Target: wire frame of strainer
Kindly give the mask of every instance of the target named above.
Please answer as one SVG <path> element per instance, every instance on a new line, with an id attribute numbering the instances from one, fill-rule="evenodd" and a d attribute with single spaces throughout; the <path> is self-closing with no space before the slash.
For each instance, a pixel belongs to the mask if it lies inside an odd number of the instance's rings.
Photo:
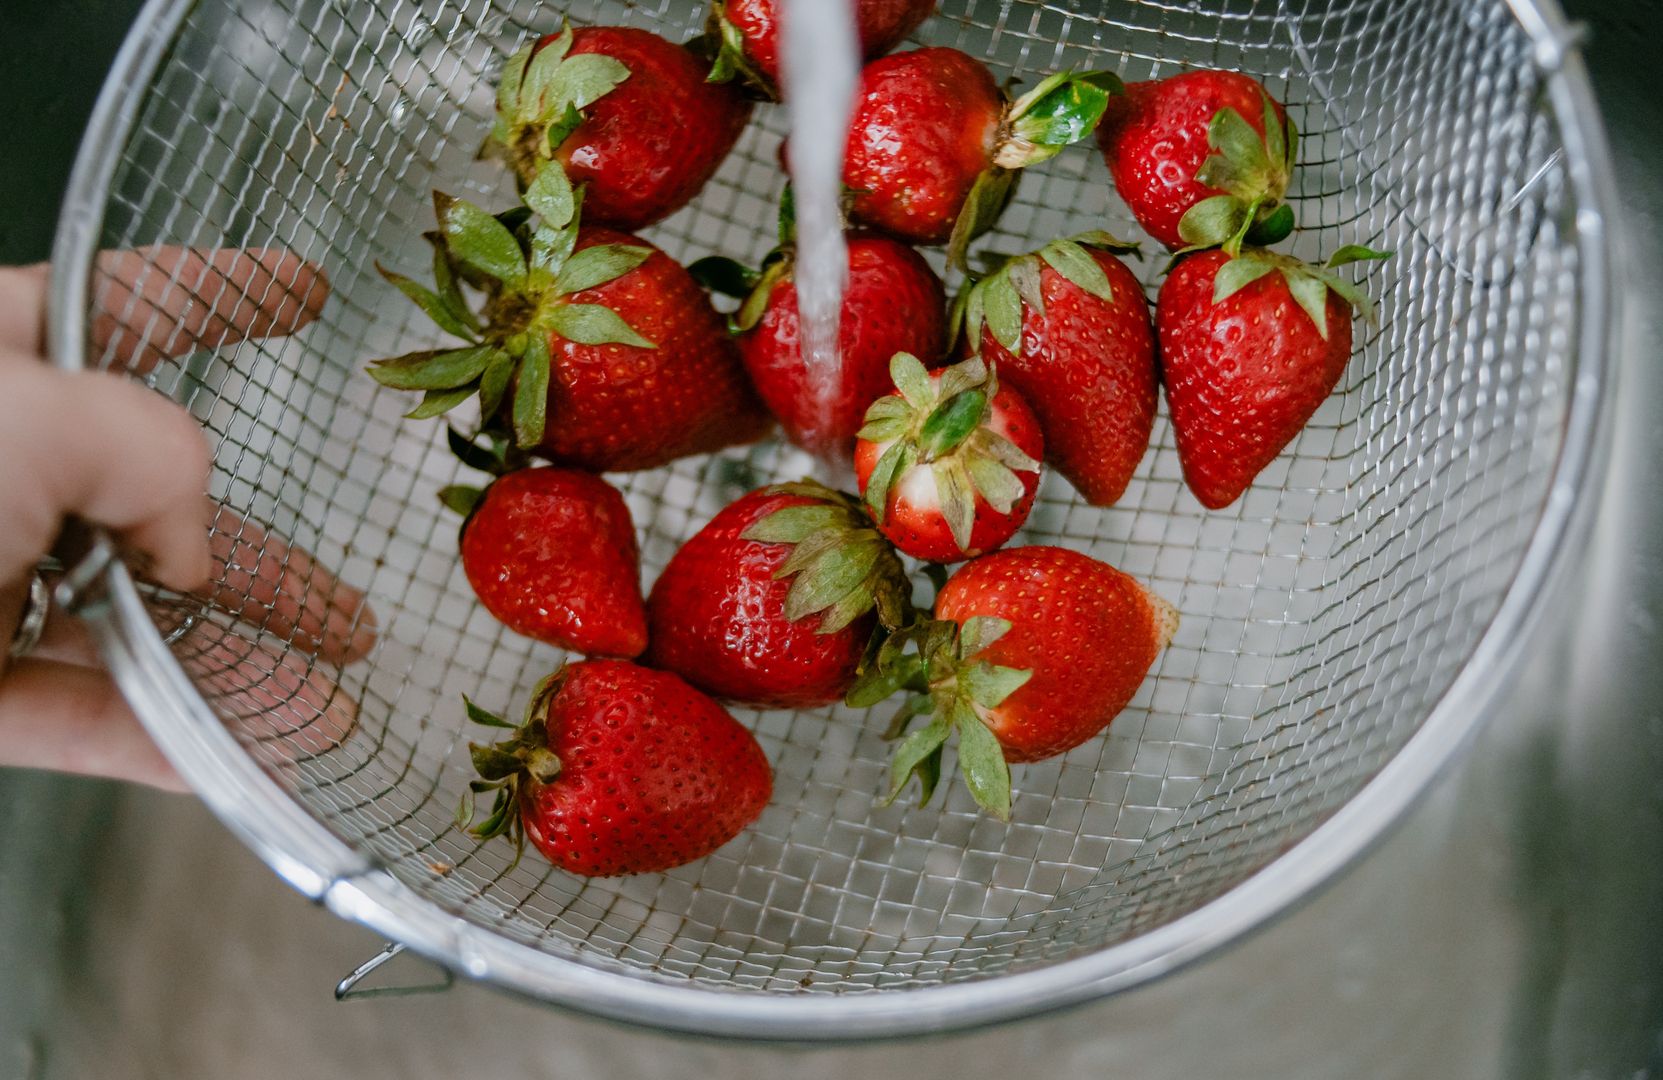
<path id="1" fill-rule="evenodd" d="M 60 364 L 108 367 L 87 327 L 112 316 L 93 253 L 152 245 L 288 247 L 327 269 L 334 291 L 321 319 L 294 336 L 233 344 L 155 368 L 145 379 L 198 416 L 214 447 L 213 495 L 226 507 L 307 548 L 371 594 L 382 637 L 368 661 L 332 669 L 268 628 L 154 611 L 101 543 L 69 582 L 145 723 L 214 810 L 296 888 L 452 969 L 548 1000 L 624 1019 L 707 1033 L 818 1038 L 899 1034 L 1007 1018 L 1121 989 L 1165 972 L 1287 908 L 1394 821 L 1482 716 L 1567 541 L 1595 464 L 1607 325 L 1604 144 L 1572 35 L 1549 2 L 1238 0 L 945 0 L 919 40 L 962 48 L 1014 77 L 1105 65 L 1139 80 L 1197 64 L 1242 69 L 1263 79 L 1304 132 L 1294 253 L 1312 259 L 1350 242 L 1398 252 L 1366 282 L 1380 306 L 1333 398 L 1235 507 L 1205 513 L 1184 488 L 1166 419 L 1118 506 L 1094 510 L 1052 475 L 1020 540 L 1076 547 L 1128 571 L 1180 607 L 1183 627 L 1109 733 L 1054 761 L 1019 768 L 1011 823 L 981 815 L 958 784 L 930 806 L 876 806 L 888 753 L 874 718 L 849 710 L 740 713 L 776 766 L 776 799 L 754 826 L 710 858 L 665 874 L 586 881 L 472 842 L 450 824 L 469 771 L 460 693 L 509 711 L 561 657 L 504 631 L 476 605 L 456 563 L 455 530 L 433 493 L 461 476 L 437 424 L 401 421 L 408 402 L 360 374 L 363 360 L 435 344 L 433 333 L 371 266 L 422 267 L 433 187 L 502 206 L 512 193 L 497 168 L 473 160 L 489 122 L 493 76 L 508 50 L 560 21 L 633 24 L 682 41 L 701 29 L 704 5 L 693 0 L 378 0 L 152 0 L 106 85 L 64 212 L 51 328 Z M 731 159 L 695 204 L 645 234 L 683 261 L 716 251 L 753 260 L 769 249 L 784 112 L 762 108 Z M 614 479 L 636 515 L 649 580 L 690 532 L 744 489 L 809 469 L 801 454 L 772 443 Z M 1014 252 L 1091 227 L 1137 236 L 1097 154 L 1082 148 L 1032 171 L 989 247 Z M 140 291 L 182 287 L 212 305 L 227 281 L 170 278 L 156 265 Z M 259 657 L 267 668 L 250 680 L 226 656 Z M 1146 258 L 1138 272 L 1153 294 L 1163 259 Z M 343 739 L 338 717 L 349 702 L 358 719 Z"/>

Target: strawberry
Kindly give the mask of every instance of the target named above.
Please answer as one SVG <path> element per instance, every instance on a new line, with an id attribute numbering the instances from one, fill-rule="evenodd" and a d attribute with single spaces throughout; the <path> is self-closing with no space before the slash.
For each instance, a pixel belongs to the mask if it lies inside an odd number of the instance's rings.
<path id="1" fill-rule="evenodd" d="M 811 450 L 831 449 L 847 455 L 870 402 L 889 391 L 888 362 L 899 351 L 935 359 L 945 353 L 947 338 L 944 286 L 925 260 L 909 246 L 879 234 L 855 233 L 848 237 L 849 273 L 841 307 L 839 380 L 829 399 L 816 392 L 813 375 L 804 362 L 794 275 L 795 248 L 788 244 L 768 257 L 761 272 L 745 271 L 725 258 L 702 259 L 690 268 L 697 277 L 743 295 L 745 301 L 734 319 L 740 356 L 760 397 L 779 420 L 792 441 Z"/>
<path id="2" fill-rule="evenodd" d="M 468 202 L 435 193 L 440 232 L 434 234 L 436 291 L 382 268 L 382 273 L 417 303 L 441 328 L 465 340 L 465 346 L 378 361 L 369 368 L 373 377 L 389 387 L 427 391 L 411 418 L 438 416 L 478 395 L 487 428 L 511 428 L 516 445 L 556 462 L 593 471 L 638 470 L 759 438 L 768 426 L 719 315 L 688 272 L 646 241 L 599 227 L 578 227 L 575 195 L 560 170 L 547 170 L 524 194 L 536 217 L 521 209 L 493 217 Z M 480 314 L 469 309 L 458 280 L 479 286 L 486 296 Z"/>
<path id="3" fill-rule="evenodd" d="M 848 690 L 877 623 L 893 628 L 904 622 L 909 589 L 899 560 L 852 498 L 806 481 L 757 490 L 729 505 L 676 553 L 654 586 L 647 604 L 651 639 L 648 663 L 675 672 L 716 697 L 759 707 L 808 707 L 835 702 Z"/>
<path id="4" fill-rule="evenodd" d="M 691 51 L 644 30 L 619 27 L 588 27 L 545 36 L 507 59 L 498 87 L 498 116 L 486 150 L 510 163 L 523 190 L 552 163 L 564 169 L 573 184 L 583 184 L 588 221 L 633 231 L 661 220 L 690 202 L 716 172 L 745 129 L 751 107 L 737 88 L 707 82 L 705 65 Z"/>
<path id="5" fill-rule="evenodd" d="M 1090 134 L 1120 83 L 1112 73 L 1063 73 L 1047 78 L 1016 101 L 1008 101 L 985 64 L 951 48 L 927 48 L 875 60 L 864 69 L 845 152 L 843 181 L 850 192 L 850 218 L 917 243 L 948 243 L 950 262 L 961 266 L 969 242 L 994 224 L 1012 195 L 1018 169 L 1046 160 Z"/>
<path id="6" fill-rule="evenodd" d="M 1247 249 L 1235 257 L 1225 251 L 1205 251 L 1182 259 L 1164 283 L 1156 306 L 1161 365 L 1179 456 L 1186 482 L 1204 507 L 1218 510 L 1234 502 L 1300 431 L 1337 384 L 1352 352 L 1352 306 L 1371 314 L 1367 300 L 1356 286 L 1334 275 L 1331 269 L 1361 259 L 1381 259 L 1389 255 L 1355 245 L 1339 250 L 1323 270 L 1262 249 Z"/>
<path id="7" fill-rule="evenodd" d="M 978 357 L 931 374 L 916 357 L 899 352 L 890 367 L 897 391 L 872 403 L 855 449 L 855 470 L 862 494 L 881 531 L 904 553 L 925 561 L 954 562 L 1000 547 L 1023 525 L 1039 483 L 1044 444 L 1038 420 L 1020 393 L 1000 383 L 996 373 Z"/>
<path id="8" fill-rule="evenodd" d="M 898 738 L 915 715 L 930 713 L 930 722 L 901 741 L 893 758 L 891 801 L 916 774 L 927 802 L 940 776 L 944 743 L 957 731 L 959 766 L 976 801 L 1000 817 L 1008 818 L 1011 793 L 1008 763 L 1031 762 L 1061 754 L 1100 733 L 1126 705 L 1177 628 L 1177 613 L 1168 603 L 1109 565 L 1068 549 L 1038 546 L 1009 549 L 973 560 L 947 580 L 936 601 L 936 618 L 888 640 L 849 697 L 851 706 L 872 705 L 903 687 L 910 694 L 889 734 Z"/>
<path id="9" fill-rule="evenodd" d="M 712 39 L 718 43 L 716 60 L 710 78 L 721 83 L 739 76 L 770 100 L 778 100 L 783 46 L 781 34 L 781 0 L 712 0 Z M 907 37 L 937 8 L 936 0 L 855 0 L 854 11 L 858 37 L 863 55 L 868 59 L 885 54 Z"/>
<path id="10" fill-rule="evenodd" d="M 1250 76 L 1228 71 L 1196 70 L 1157 81 L 1131 84 L 1111 103 L 1098 131 L 1099 143 L 1121 196 L 1146 231 L 1169 249 L 1216 246 L 1244 235 L 1255 244 L 1270 244 L 1285 238 L 1294 228 L 1293 210 L 1282 202 L 1297 158 L 1298 132 L 1282 107 Z"/>
<path id="11" fill-rule="evenodd" d="M 465 827 L 474 817 L 473 794 L 495 791 L 493 810 L 471 833 L 484 841 L 506 835 L 522 850 L 526 838 L 556 867 L 590 877 L 663 871 L 705 857 L 724 845 L 759 816 L 772 795 L 772 771 L 755 738 L 720 706 L 675 676 L 616 659 L 570 663 L 540 683 L 519 728 L 467 701 L 469 717 L 481 725 L 512 730 L 513 734 L 495 745 L 469 744 L 478 779 L 472 783 L 456 820 Z"/>
<path id="12" fill-rule="evenodd" d="M 554 467 L 516 469 L 494 480 L 485 490 L 453 485 L 440 493 L 445 504 L 466 515 L 460 538 L 461 563 L 477 597 L 492 615 L 517 633 L 589 656 L 635 657 L 645 649 L 647 641 L 645 611 L 639 583 L 639 555 L 632 519 L 622 496 L 606 482 L 587 473 Z"/>
<path id="13" fill-rule="evenodd" d="M 1149 445 L 1157 404 L 1157 377 L 1150 311 L 1140 283 L 1112 251 L 1130 249 L 1103 232 L 1053 242 L 1034 253 L 1013 259 L 962 293 L 952 321 L 964 329 L 964 351 L 978 354 L 1031 403 L 1044 432 L 1047 459 L 1093 505 L 1110 506 L 1120 498 Z"/>

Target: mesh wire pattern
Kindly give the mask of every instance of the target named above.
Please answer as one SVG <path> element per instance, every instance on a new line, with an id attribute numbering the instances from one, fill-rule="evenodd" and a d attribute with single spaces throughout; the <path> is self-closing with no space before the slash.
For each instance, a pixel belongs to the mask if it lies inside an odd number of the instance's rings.
<path id="1" fill-rule="evenodd" d="M 432 494 L 465 475 L 446 449 L 442 425 L 400 420 L 409 403 L 361 374 L 362 362 L 439 342 L 372 267 L 422 268 L 435 186 L 498 207 L 512 196 L 502 172 L 473 158 L 489 124 L 496 66 L 527 35 L 572 22 L 635 24 L 681 41 L 701 30 L 705 5 L 687 0 L 386 0 L 201 0 L 188 8 L 118 153 L 98 243 L 103 249 L 286 247 L 327 270 L 333 291 L 321 319 L 292 336 L 234 343 L 154 367 L 141 377 L 193 410 L 214 444 L 213 494 L 223 507 L 312 552 L 371 597 L 381 637 L 369 660 L 336 669 L 286 634 L 196 610 L 170 647 L 203 699 L 310 817 L 443 914 L 566 961 L 672 985 L 809 996 L 923 987 L 1042 967 L 1125 942 L 1221 898 L 1333 815 L 1406 745 L 1469 658 L 1519 569 L 1551 490 L 1578 366 L 1583 259 L 1564 150 L 1528 37 L 1503 0 L 1142 0 L 945 0 L 918 40 L 957 47 L 1026 82 L 1063 67 L 1115 67 L 1130 81 L 1204 64 L 1246 70 L 1286 103 L 1302 134 L 1294 254 L 1315 259 L 1348 242 L 1397 251 L 1366 283 L 1380 304 L 1335 395 L 1239 503 L 1205 513 L 1184 488 L 1164 407 L 1150 451 L 1118 506 L 1092 509 L 1050 475 L 1020 542 L 1066 544 L 1117 565 L 1177 605 L 1183 624 L 1132 703 L 1105 735 L 1054 761 L 1019 767 L 1010 824 L 980 815 L 959 784 L 929 807 L 874 805 L 887 771 L 881 720 L 847 709 L 736 714 L 756 731 L 776 771 L 776 799 L 756 825 L 713 856 L 666 874 L 586 882 L 471 840 L 450 826 L 469 768 L 460 693 L 510 714 L 560 654 L 507 633 L 477 606 L 456 562 L 455 529 Z M 800 452 L 773 443 L 614 478 L 636 516 L 647 582 L 702 522 L 751 486 L 811 470 Z M 737 150 L 695 204 L 644 234 L 683 262 L 714 251 L 755 261 L 770 248 L 784 110 L 760 108 Z M 1139 235 L 1089 147 L 1032 169 L 987 248 L 1014 253 L 1089 227 Z M 209 309 L 240 284 L 156 261 L 134 289 L 94 272 L 86 323 L 133 322 L 135 298 L 183 288 Z M 87 365 L 116 367 L 121 342 L 95 334 Z M 1133 265 L 1154 296 L 1163 258 Z"/>

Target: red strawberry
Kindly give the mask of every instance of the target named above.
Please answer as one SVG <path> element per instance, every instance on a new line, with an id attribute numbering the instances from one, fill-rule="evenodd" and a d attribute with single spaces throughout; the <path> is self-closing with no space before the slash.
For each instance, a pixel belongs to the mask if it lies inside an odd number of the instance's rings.
<path id="1" fill-rule="evenodd" d="M 795 252 L 789 245 L 770 257 L 760 275 L 742 270 L 726 259 L 704 259 L 690 269 L 711 284 L 719 274 L 729 291 L 742 291 L 746 301 L 736 316 L 739 353 L 757 391 L 793 442 L 812 450 L 832 449 L 847 454 L 869 404 L 889 390 L 888 361 L 899 351 L 935 359 L 945 353 L 947 333 L 944 286 L 925 260 L 909 246 L 881 235 L 857 233 L 848 237 L 849 273 L 841 310 L 839 381 L 829 401 L 820 398 L 803 358 L 794 274 Z M 731 289 L 742 282 L 748 289 Z"/>
<path id="2" fill-rule="evenodd" d="M 1054 242 L 1036 253 L 1011 260 L 967 291 L 954 314 L 967 322 L 965 341 L 1031 403 L 1045 433 L 1046 458 L 1093 505 L 1108 506 L 1119 500 L 1149 445 L 1157 404 L 1157 377 L 1150 309 L 1139 281 L 1109 249 L 1126 249 L 1106 233 L 1096 233 Z"/>
<path id="3" fill-rule="evenodd" d="M 533 223 L 522 210 L 494 217 L 466 202 L 436 194 L 441 231 L 435 239 L 437 292 L 382 270 L 444 329 L 467 340 L 465 346 L 440 352 L 424 352 L 376 363 L 370 373 L 386 386 L 428 391 L 412 418 L 440 415 L 477 394 L 487 420 L 513 429 L 517 445 L 560 463 L 595 471 L 638 470 L 759 438 L 769 423 L 749 384 L 721 317 L 688 272 L 646 241 L 602 228 L 577 227 L 574 198 L 559 170 L 547 170 L 524 195 L 542 220 Z M 480 315 L 471 312 L 455 282 L 458 276 L 482 287 L 488 298 Z"/>
<path id="4" fill-rule="evenodd" d="M 846 148 L 843 181 L 851 193 L 850 217 L 917 243 L 950 243 L 950 260 L 960 265 L 969 242 L 992 226 L 1010 199 L 1018 169 L 1047 159 L 1091 133 L 1120 81 L 1110 73 L 1064 73 L 1047 78 L 1020 99 L 1009 103 L 985 64 L 951 48 L 927 48 L 879 59 L 865 67 Z"/>
<path id="5" fill-rule="evenodd" d="M 687 204 L 714 175 L 744 130 L 751 107 L 737 88 L 708 82 L 706 66 L 689 50 L 643 30 L 618 27 L 589 27 L 548 35 L 508 58 L 498 90 L 498 119 L 491 148 L 510 162 L 523 189 L 553 161 L 563 167 L 574 184 L 584 185 L 585 219 L 631 231 L 659 221 Z"/>
<path id="6" fill-rule="evenodd" d="M 1120 195 L 1148 233 L 1170 249 L 1192 246 L 1218 246 L 1246 232 L 1253 243 L 1270 244 L 1286 237 L 1295 225 L 1291 209 L 1282 203 L 1297 157 L 1297 131 L 1284 110 L 1253 78 L 1234 72 L 1198 69 L 1157 81 L 1131 84 L 1110 105 L 1097 134 Z"/>
<path id="7" fill-rule="evenodd" d="M 1201 252 L 1181 260 L 1162 286 L 1157 311 L 1161 364 L 1180 461 L 1188 485 L 1204 507 L 1217 510 L 1234 502 L 1300 431 L 1337 384 L 1348 362 L 1352 344 L 1352 304 L 1368 312 L 1367 301 L 1356 287 L 1328 271 L 1347 262 L 1387 255 L 1354 246 L 1341 249 L 1323 270 L 1277 254 L 1249 249 L 1234 257 L 1223 251 Z"/>
<path id="8" fill-rule="evenodd" d="M 1022 547 L 978 558 L 955 573 L 937 597 L 936 621 L 889 640 L 849 700 L 852 705 L 872 704 L 901 686 L 914 691 L 891 732 L 922 712 L 932 713 L 931 723 L 901 741 L 893 762 L 891 800 L 916 773 L 927 801 L 940 774 L 942 749 L 950 733 L 957 730 L 959 766 L 976 801 L 1001 817 L 1008 817 L 1010 798 L 1009 762 L 1031 762 L 1063 753 L 1101 732 L 1126 705 L 1177 628 L 1177 614 L 1171 606 L 1116 569 L 1075 551 L 1053 547 Z M 917 654 L 907 653 L 899 642 L 908 637 L 917 645 Z"/>
<path id="9" fill-rule="evenodd" d="M 702 858 L 724 845 L 761 814 L 772 793 L 771 769 L 754 737 L 720 706 L 675 676 L 614 659 L 571 663 L 542 682 L 534 694 L 524 725 L 518 728 L 468 702 L 469 717 L 487 726 L 515 730 L 511 738 L 493 745 L 469 744 L 479 778 L 470 789 L 497 792 L 492 813 L 471 832 L 483 840 L 506 835 L 522 847 L 527 838 L 553 865 L 578 875 L 605 876 L 662 871 Z M 464 803 L 458 820 L 465 825 L 473 816 L 471 795 Z"/>
<path id="10" fill-rule="evenodd" d="M 732 503 L 681 548 L 666 567 L 649 596 L 650 664 L 675 672 L 714 696 L 760 707 L 810 707 L 837 701 L 851 684 L 877 621 L 893 628 L 903 620 L 908 589 L 899 560 L 853 499 L 807 481 L 758 490 Z"/>
<path id="11" fill-rule="evenodd" d="M 780 28 L 781 0 L 712 0 L 713 37 L 720 43 L 716 63 L 710 78 L 723 83 L 741 74 L 770 99 L 778 99 L 783 45 Z M 909 35 L 936 9 L 936 0 L 855 0 L 856 27 L 863 54 L 868 58 L 884 55 Z"/>
<path id="12" fill-rule="evenodd" d="M 498 478 L 483 490 L 451 486 L 440 494 L 446 504 L 466 514 L 460 544 L 462 564 L 477 597 L 491 614 L 517 633 L 586 655 L 634 657 L 647 647 L 646 619 L 639 583 L 639 554 L 631 516 L 621 495 L 601 479 L 579 471 L 550 467 L 519 469 Z"/>
<path id="13" fill-rule="evenodd" d="M 890 367 L 897 391 L 872 403 L 855 449 L 855 470 L 865 501 L 885 536 L 902 552 L 925 561 L 956 562 L 1002 546 L 1025 523 L 1038 486 L 1044 446 L 1038 419 L 1020 394 L 1007 385 L 979 358 L 931 373 L 914 357 L 900 352 Z"/>

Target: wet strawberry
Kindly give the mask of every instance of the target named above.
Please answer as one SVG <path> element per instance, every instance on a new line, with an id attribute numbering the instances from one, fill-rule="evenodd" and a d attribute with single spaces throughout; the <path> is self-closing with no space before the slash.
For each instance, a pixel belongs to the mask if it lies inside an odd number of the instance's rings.
<path id="1" fill-rule="evenodd" d="M 522 847 L 527 838 L 554 866 L 586 877 L 658 872 L 705 857 L 728 842 L 761 814 L 772 793 L 772 772 L 755 738 L 724 709 L 674 675 L 612 659 L 569 664 L 540 684 L 520 728 L 468 702 L 469 717 L 486 726 L 513 730 L 511 737 L 493 745 L 469 744 L 478 779 L 470 786 L 473 793 L 496 792 L 492 812 L 470 832 L 484 840 L 506 836 Z M 474 816 L 471 795 L 457 818 L 465 826 Z"/>
<path id="2" fill-rule="evenodd" d="M 516 444 L 556 462 L 595 471 L 638 470 L 759 438 L 769 426 L 720 317 L 689 273 L 649 243 L 605 228 L 577 226 L 574 194 L 559 170 L 546 170 L 524 195 L 530 208 L 493 216 L 466 202 L 435 194 L 441 230 L 434 235 L 436 291 L 382 270 L 445 330 L 465 340 L 463 347 L 417 353 L 372 364 L 370 373 L 387 387 L 427 391 L 414 418 L 438 416 L 477 396 L 488 427 L 511 431 Z M 476 315 L 456 284 L 460 278 L 484 290 L 487 302 Z"/>
<path id="3" fill-rule="evenodd" d="M 709 83 L 705 64 L 692 52 L 644 30 L 620 27 L 589 27 L 548 35 L 508 58 L 498 90 L 498 118 L 489 148 L 510 162 L 523 189 L 553 162 L 563 168 L 573 184 L 583 186 L 585 220 L 633 231 L 663 219 L 692 200 L 716 172 L 744 130 L 751 107 L 735 87 Z"/>
<path id="4" fill-rule="evenodd" d="M 739 76 L 769 99 L 778 100 L 780 83 L 780 59 L 784 48 L 781 33 L 781 0 L 712 0 L 712 37 L 719 42 L 717 59 L 710 78 L 721 83 Z M 856 0 L 854 8 L 858 38 L 864 56 L 869 59 L 885 54 L 907 37 L 935 10 L 937 0 Z"/>
<path id="5" fill-rule="evenodd" d="M 1128 703 L 1176 629 L 1177 615 L 1170 605 L 1115 568 L 1069 549 L 1042 546 L 1007 549 L 972 561 L 952 575 L 937 598 L 935 620 L 889 640 L 850 697 L 851 705 L 870 705 L 901 688 L 911 694 L 890 734 L 898 736 L 917 714 L 929 714 L 929 723 L 899 743 L 893 761 L 891 800 L 917 775 L 927 802 L 941 774 L 943 747 L 951 734 L 958 733 L 958 764 L 977 803 L 1003 818 L 1009 815 L 1011 788 L 1010 763 L 1038 761 L 1064 752 L 1101 733 Z"/>
<path id="6" fill-rule="evenodd" d="M 621 495 L 605 481 L 586 473 L 553 466 L 510 471 L 481 490 L 457 486 L 440 493 L 446 504 L 466 514 L 459 545 L 463 567 L 476 596 L 491 614 L 517 633 L 589 656 L 635 657 L 647 647 L 646 614 L 641 596 L 638 546 L 630 513 Z"/>
<path id="7" fill-rule="evenodd" d="M 941 281 L 917 251 L 895 240 L 877 234 L 855 233 L 848 238 L 849 274 L 841 308 L 839 380 L 829 396 L 823 396 L 804 358 L 794 277 L 795 248 L 787 245 L 771 256 L 760 273 L 744 272 L 728 260 L 706 259 L 691 267 L 696 276 L 716 273 L 743 284 L 745 302 L 735 317 L 740 355 L 757 391 L 793 442 L 812 450 L 848 454 L 868 406 L 889 390 L 889 359 L 901 351 L 935 360 L 945 352 L 947 341 L 945 293 Z"/>
<path id="8" fill-rule="evenodd" d="M 651 638 L 649 663 L 676 673 L 716 697 L 759 707 L 811 707 L 836 701 L 848 690 L 877 623 L 896 627 L 905 619 L 907 587 L 901 563 L 853 499 L 811 482 L 764 488 L 731 503 L 676 553 L 653 588 L 648 603 Z"/>
<path id="9" fill-rule="evenodd" d="M 1360 259 L 1387 257 L 1359 246 L 1340 250 L 1324 269 L 1280 255 L 1249 248 L 1234 258 L 1224 251 L 1206 251 L 1184 258 L 1162 286 L 1157 313 L 1162 370 L 1180 461 L 1187 483 L 1203 506 L 1218 510 L 1233 503 L 1298 434 L 1341 379 L 1352 350 L 1352 306 L 1369 312 L 1369 303 L 1357 287 L 1331 273 L 1332 268 Z"/>
<path id="10" fill-rule="evenodd" d="M 1149 306 L 1139 281 L 1112 252 L 1128 248 L 1103 232 L 1051 243 L 1037 252 L 1010 260 L 963 294 L 954 318 L 966 322 L 965 339 L 999 373 L 1001 381 L 1019 391 L 1033 408 L 1045 434 L 1046 459 L 1093 505 L 1110 506 L 1120 498 L 1148 448 L 1157 406 L 1157 374 Z"/>
<path id="11" fill-rule="evenodd" d="M 950 261 L 961 266 L 969 242 L 992 226 L 1010 199 L 1019 169 L 1048 159 L 1091 133 L 1120 82 L 1112 73 L 1064 73 L 1048 78 L 1014 102 L 1008 100 L 985 65 L 960 51 L 948 48 L 927 48 L 879 59 L 865 67 L 846 148 L 843 181 L 850 193 L 849 212 L 853 220 L 917 243 L 948 243 Z"/>
<path id="12" fill-rule="evenodd" d="M 1295 225 L 1292 210 L 1282 202 L 1297 158 L 1297 131 L 1284 110 L 1252 77 L 1230 71 L 1196 70 L 1157 81 L 1131 84 L 1111 103 L 1098 130 L 1098 140 L 1122 198 L 1149 234 L 1168 248 L 1220 246 L 1233 239 L 1268 245 L 1286 237 Z"/>
<path id="13" fill-rule="evenodd" d="M 880 529 L 901 552 L 922 560 L 947 563 L 979 555 L 1003 545 L 1026 521 L 1039 483 L 1044 446 L 1038 420 L 1021 395 L 1007 385 L 979 357 L 930 374 L 916 358 L 900 352 L 890 365 L 895 392 L 872 403 L 855 450 L 855 470 L 862 494 Z"/>

